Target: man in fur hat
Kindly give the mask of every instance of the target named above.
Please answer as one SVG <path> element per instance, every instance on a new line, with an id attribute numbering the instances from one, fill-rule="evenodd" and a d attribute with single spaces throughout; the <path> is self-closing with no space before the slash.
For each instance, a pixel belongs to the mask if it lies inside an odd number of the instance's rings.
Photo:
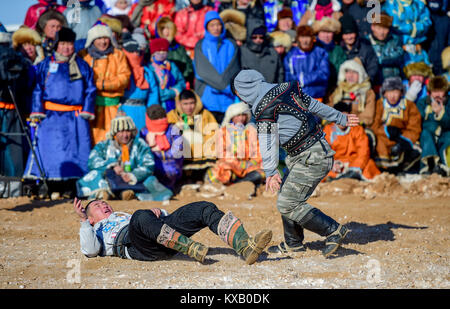
<path id="1" fill-rule="evenodd" d="M 96 198 L 111 199 L 115 197 L 125 200 L 130 200 L 136 197 L 141 200 L 150 200 L 161 201 L 170 199 L 172 192 L 161 184 L 153 174 L 155 162 L 150 148 L 146 142 L 139 136 L 133 121 L 129 116 L 119 114 L 118 116 L 111 121 L 111 128 L 106 137 L 106 139 L 98 143 L 92 150 L 89 156 L 88 167 L 90 171 L 81 179 L 77 182 L 78 196 L 88 198 Z"/>
<path id="2" fill-rule="evenodd" d="M 74 191 L 75 180 L 83 176 L 88 170 L 88 158 L 91 148 L 90 125 L 89 120 L 94 119 L 95 96 L 96 90 L 92 71 L 88 64 L 75 53 L 74 44 L 76 36 L 72 30 L 64 27 L 56 33 L 55 52 L 49 57 L 39 63 L 36 69 L 36 86 L 33 92 L 31 113 L 30 118 L 36 122 L 40 122 L 36 130 L 36 147 L 37 157 L 41 160 L 40 164 L 45 172 L 48 180 L 58 182 Z M 41 176 L 33 157 L 30 153 L 24 177 L 33 179 Z M 68 190 L 56 190 L 63 194 L 67 193 L 74 194 Z"/>
<path id="3" fill-rule="evenodd" d="M 269 34 L 271 41 L 272 45 L 277 53 L 280 55 L 282 61 L 284 61 L 284 56 L 288 53 L 292 46 L 292 41 L 290 35 L 282 31 L 274 31 Z"/>
<path id="4" fill-rule="evenodd" d="M 248 265 L 255 263 L 272 238 L 272 231 L 265 229 L 257 233 L 254 237 L 248 235 L 241 220 L 229 212 L 225 213 L 218 209 L 215 204 L 203 201 L 188 204 L 179 208 L 171 214 L 164 210 L 158 208 L 137 210 L 133 215 L 122 212 L 115 212 L 107 202 L 100 200 L 90 201 L 84 208 L 80 200 L 74 199 L 74 209 L 80 220 L 80 231 L 79 229 L 81 251 L 86 257 L 107 256 L 114 256 L 132 260 L 149 261 L 161 260 L 170 258 L 179 252 L 203 263 L 208 253 L 208 247 L 190 238 L 195 234 L 207 227 L 229 246 L 233 248 L 238 255 L 243 258 Z"/>
<path id="5" fill-rule="evenodd" d="M 314 40 L 314 34 L 313 29 L 309 26 L 301 26 L 297 28 L 297 38 L 298 46 L 291 49 L 284 59 L 285 81 L 299 81 L 305 93 L 317 99 L 322 100 L 325 96 L 328 85 L 328 80 L 330 73 L 327 53 L 324 49 L 315 45 Z"/>
<path id="6" fill-rule="evenodd" d="M 420 151 L 415 144 L 419 139 L 421 132 L 421 116 L 416 104 L 405 97 L 405 90 L 400 77 L 390 77 L 385 80 L 380 90 L 382 97 L 377 101 L 374 122 L 371 128 L 375 134 L 377 139 L 376 148 L 377 155 L 375 160 L 379 168 L 393 173 L 406 172 L 410 170 L 420 158 Z"/>
<path id="7" fill-rule="evenodd" d="M 430 80 L 427 86 L 428 96 L 420 100 L 416 103 L 422 117 L 422 125 L 423 129 L 420 138 L 420 144 L 422 149 L 420 173 L 437 173 L 444 176 L 448 176 L 450 171 L 450 107 L 448 93 L 449 89 L 449 84 L 445 77 L 441 76 L 430 78 Z"/>
<path id="8" fill-rule="evenodd" d="M 327 92 L 327 96 L 335 89 L 338 77 L 339 69 L 341 65 L 346 59 L 347 57 L 342 47 L 338 44 L 336 44 L 335 37 L 340 33 L 341 29 L 341 25 L 339 21 L 333 18 L 324 17 L 319 21 L 315 21 L 312 26 L 317 39 L 316 42 L 317 46 L 322 47 L 326 51 L 328 55 L 328 59 L 331 65 L 330 68 L 330 75 Z"/>
<path id="9" fill-rule="evenodd" d="M 406 92 L 405 97 L 409 100 L 413 102 L 417 102 L 422 98 L 426 97 L 426 84 L 428 83 L 428 79 L 432 76 L 432 71 L 430 66 L 423 62 L 419 62 L 417 63 L 411 63 L 403 68 L 404 74 L 406 78 L 403 82 L 404 86 L 405 84 Z"/>
<path id="10" fill-rule="evenodd" d="M 400 76 L 401 72 L 400 69 L 403 64 L 404 53 L 401 42 L 399 37 L 391 33 L 392 17 L 383 12 L 381 12 L 378 23 L 376 19 L 371 25 L 371 33 L 367 36 L 378 58 L 378 62 L 381 68 L 380 72 L 381 76 L 378 77 L 377 81 L 380 82 L 389 77 Z"/>
<path id="11" fill-rule="evenodd" d="M 16 31 L 14 33 L 12 37 L 13 47 L 16 51 L 20 51 L 34 66 L 40 62 L 45 59 L 44 51 L 41 45 L 42 41 L 40 35 L 34 30 L 26 26 L 22 26 Z"/>

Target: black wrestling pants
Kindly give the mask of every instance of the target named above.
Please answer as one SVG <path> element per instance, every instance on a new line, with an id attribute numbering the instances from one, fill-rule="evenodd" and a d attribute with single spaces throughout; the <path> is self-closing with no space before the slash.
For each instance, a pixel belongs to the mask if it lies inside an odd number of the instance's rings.
<path id="1" fill-rule="evenodd" d="M 156 239 L 160 233 L 162 226 L 166 224 L 185 236 L 190 237 L 207 226 L 213 233 L 217 234 L 218 223 L 224 214 L 215 204 L 204 201 L 190 203 L 181 207 L 167 217 L 157 218 L 151 210 L 138 210 L 132 215 L 126 240 L 128 253 L 132 259 L 146 261 L 150 261 L 171 258 L 177 251 L 163 246 L 157 243 Z"/>

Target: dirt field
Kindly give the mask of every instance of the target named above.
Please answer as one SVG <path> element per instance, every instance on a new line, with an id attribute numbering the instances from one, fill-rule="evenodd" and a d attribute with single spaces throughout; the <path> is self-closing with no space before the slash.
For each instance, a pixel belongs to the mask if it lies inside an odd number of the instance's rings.
<path id="1" fill-rule="evenodd" d="M 211 247 L 206 263 L 201 264 L 185 256 L 177 255 L 171 260 L 152 262 L 141 262 L 109 257 L 88 259 L 79 252 L 79 222 L 69 200 L 35 201 L 25 197 L 0 200 L 0 289 L 19 288 L 31 289 L 36 288 L 142 288 L 223 289 L 360 288 L 450 288 L 449 224 L 450 194 L 450 179 L 437 176 L 400 178 L 382 174 L 372 183 L 344 180 L 320 185 L 309 202 L 340 222 L 347 224 L 351 231 L 335 257 L 326 259 L 322 256 L 323 239 L 311 232 L 305 231 L 306 252 L 295 258 L 263 254 L 255 265 L 248 266 L 215 235 L 206 229 L 193 237 Z M 244 183 L 229 188 L 217 187 L 185 187 L 179 195 L 168 203 L 111 201 L 114 209 L 131 213 L 137 209 L 158 207 L 173 211 L 182 205 L 192 201 L 205 200 L 214 202 L 224 211 L 230 210 L 242 220 L 248 232 L 253 234 L 262 228 L 271 228 L 274 234 L 272 245 L 282 240 L 281 220 L 276 208 L 276 198 L 259 190 L 256 197 L 249 197 L 253 190 L 252 184 Z"/>

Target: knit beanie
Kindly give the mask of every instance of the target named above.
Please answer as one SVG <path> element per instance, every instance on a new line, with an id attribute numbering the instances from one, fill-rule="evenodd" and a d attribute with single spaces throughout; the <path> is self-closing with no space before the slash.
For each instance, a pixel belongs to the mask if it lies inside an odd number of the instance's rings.
<path id="1" fill-rule="evenodd" d="M 113 139 L 118 132 L 125 131 L 134 131 L 135 135 L 136 133 L 136 127 L 131 117 L 128 116 L 123 114 L 120 114 L 111 120 L 110 129 L 110 131 L 106 134 L 106 138 L 109 139 Z"/>
<path id="2" fill-rule="evenodd" d="M 356 22 L 352 16 L 348 14 L 344 14 L 339 20 L 341 24 L 341 28 L 342 34 L 354 33 L 358 33 L 358 27 Z"/>
<path id="3" fill-rule="evenodd" d="M 163 38 L 157 38 L 150 41 L 150 53 L 153 54 L 156 52 L 161 51 L 166 51 L 166 53 L 169 49 L 169 41 Z"/>
<path id="4" fill-rule="evenodd" d="M 85 47 L 86 48 L 90 47 L 93 42 L 98 38 L 107 37 L 111 40 L 112 40 L 112 32 L 111 28 L 107 25 L 100 21 L 98 21 L 88 32 Z"/>

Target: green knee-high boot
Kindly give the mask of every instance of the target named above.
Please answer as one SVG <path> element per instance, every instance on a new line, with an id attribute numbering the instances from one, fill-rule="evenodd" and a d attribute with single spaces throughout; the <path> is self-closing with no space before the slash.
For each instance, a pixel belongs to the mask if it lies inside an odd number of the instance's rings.
<path id="1" fill-rule="evenodd" d="M 189 256 L 202 263 L 203 263 L 209 248 L 200 243 L 195 241 L 190 238 L 186 236 L 181 234 L 169 226 L 164 224 L 162 228 L 160 233 L 157 238 L 157 242 L 165 247 L 170 248 L 177 251 Z"/>
<path id="2" fill-rule="evenodd" d="M 230 212 L 227 212 L 221 219 L 218 225 L 218 234 L 221 239 L 235 250 L 240 255 L 245 259 L 246 263 L 250 265 L 254 263 L 267 245 L 268 245 L 272 237 L 272 231 L 268 230 L 263 230 L 256 234 L 255 237 L 250 237 L 245 230 L 241 221 Z"/>

